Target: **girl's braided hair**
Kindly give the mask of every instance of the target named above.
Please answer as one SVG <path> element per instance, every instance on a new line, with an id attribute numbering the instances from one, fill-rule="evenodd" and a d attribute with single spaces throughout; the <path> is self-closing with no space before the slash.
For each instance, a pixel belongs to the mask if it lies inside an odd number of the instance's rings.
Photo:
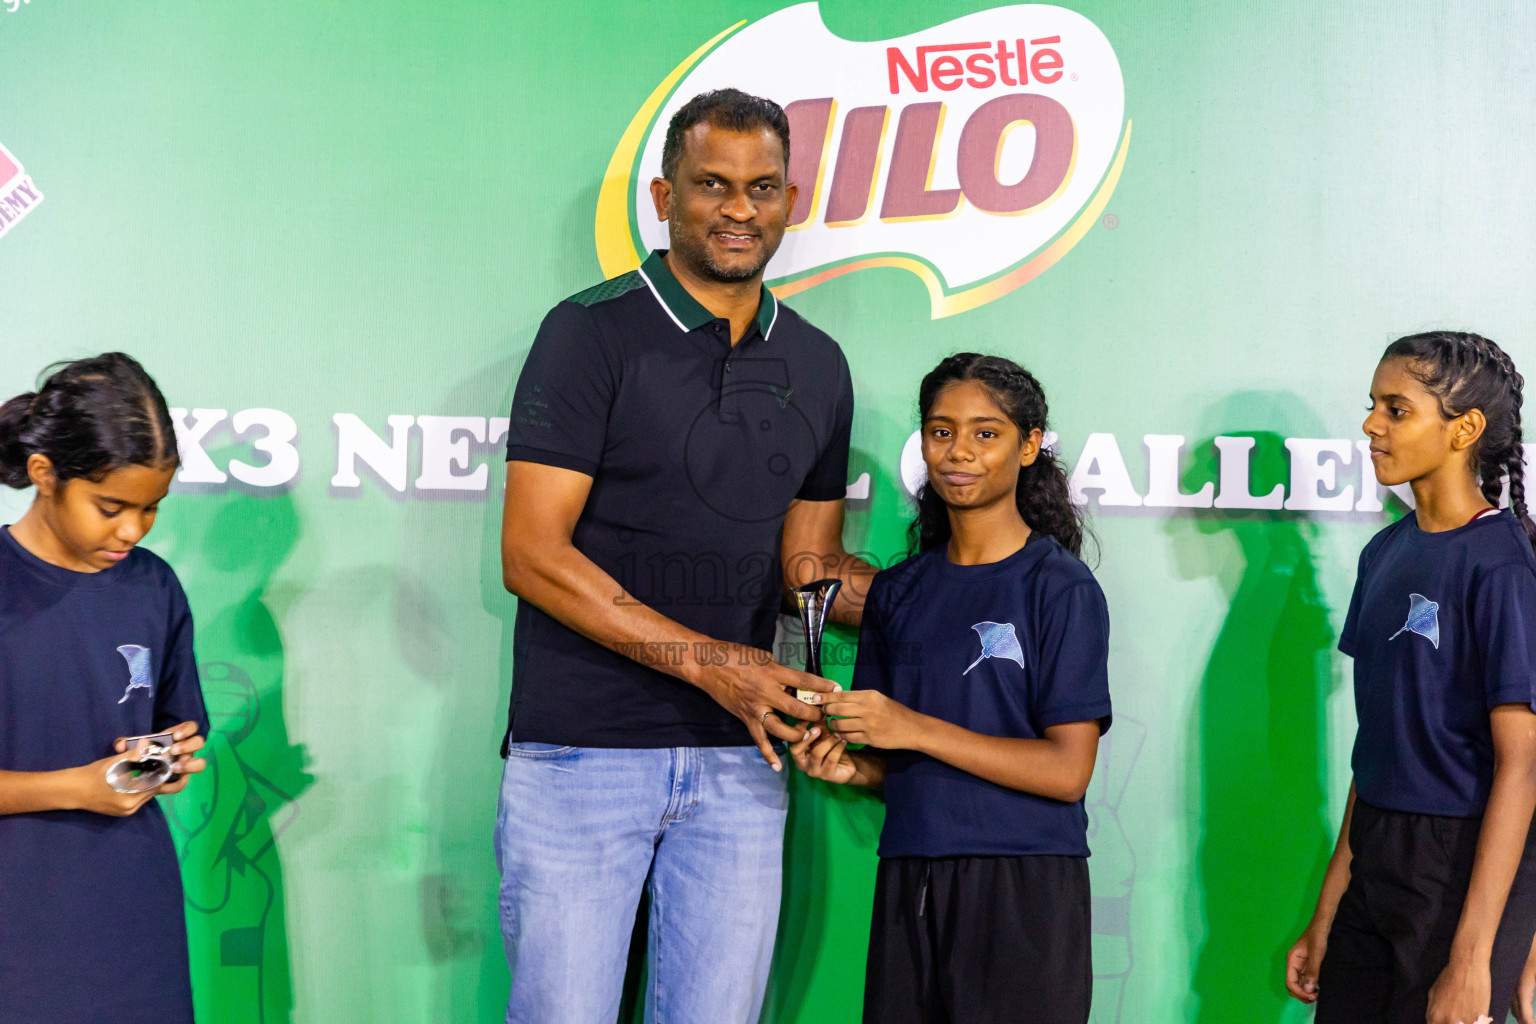
<path id="1" fill-rule="evenodd" d="M 1437 331 L 1403 337 L 1389 345 L 1382 358 L 1404 358 L 1408 371 L 1438 400 L 1444 417 L 1457 417 L 1474 408 L 1481 410 L 1487 424 L 1470 455 L 1483 496 L 1493 505 L 1499 505 L 1503 476 L 1508 476 L 1510 507 L 1536 549 L 1536 524 L 1530 519 L 1525 499 L 1522 413 L 1523 379 L 1509 355 L 1493 341 L 1474 333 Z"/>

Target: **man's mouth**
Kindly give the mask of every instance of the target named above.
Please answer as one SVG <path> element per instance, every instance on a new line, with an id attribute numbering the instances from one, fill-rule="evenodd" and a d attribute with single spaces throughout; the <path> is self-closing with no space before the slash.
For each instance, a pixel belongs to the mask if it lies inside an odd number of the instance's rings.
<path id="1" fill-rule="evenodd" d="M 711 233 L 717 239 L 729 247 L 739 247 L 743 248 L 751 245 L 758 241 L 760 237 L 756 232 L 731 232 L 718 230 Z"/>

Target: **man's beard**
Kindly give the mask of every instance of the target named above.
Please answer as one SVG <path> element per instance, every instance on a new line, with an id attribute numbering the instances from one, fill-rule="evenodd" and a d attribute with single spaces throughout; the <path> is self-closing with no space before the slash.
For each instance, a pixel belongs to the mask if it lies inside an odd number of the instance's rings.
<path id="1" fill-rule="evenodd" d="M 738 267 L 725 267 L 716 262 L 707 245 L 698 243 L 690 238 L 675 237 L 671 240 L 672 252 L 701 277 L 721 283 L 735 283 L 753 278 L 763 271 L 776 249 L 770 249 L 766 243 L 762 247 L 760 259 L 752 264 Z"/>

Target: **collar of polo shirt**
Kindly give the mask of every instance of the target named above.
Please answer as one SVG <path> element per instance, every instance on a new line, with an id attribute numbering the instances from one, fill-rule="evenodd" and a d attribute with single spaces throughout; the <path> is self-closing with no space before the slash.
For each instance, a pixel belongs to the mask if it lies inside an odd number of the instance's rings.
<path id="1" fill-rule="evenodd" d="M 685 332 L 695 330 L 717 319 L 686 290 L 670 271 L 664 261 L 665 250 L 654 250 L 639 269 L 639 273 L 656 299 L 678 327 Z M 759 309 L 755 318 L 757 326 L 764 340 L 768 340 L 778 312 L 778 301 L 765 286 L 761 294 Z"/>

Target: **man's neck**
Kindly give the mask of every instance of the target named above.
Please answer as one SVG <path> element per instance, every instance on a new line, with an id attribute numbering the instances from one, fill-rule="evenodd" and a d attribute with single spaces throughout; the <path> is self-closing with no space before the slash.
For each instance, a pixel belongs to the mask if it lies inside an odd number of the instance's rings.
<path id="1" fill-rule="evenodd" d="M 714 316 L 728 319 L 731 326 L 731 342 L 733 346 L 744 337 L 756 316 L 760 305 L 762 289 L 762 277 L 761 272 L 750 279 L 734 282 L 722 282 L 709 279 L 693 272 L 669 251 L 663 258 L 670 272 L 687 293 Z"/>

